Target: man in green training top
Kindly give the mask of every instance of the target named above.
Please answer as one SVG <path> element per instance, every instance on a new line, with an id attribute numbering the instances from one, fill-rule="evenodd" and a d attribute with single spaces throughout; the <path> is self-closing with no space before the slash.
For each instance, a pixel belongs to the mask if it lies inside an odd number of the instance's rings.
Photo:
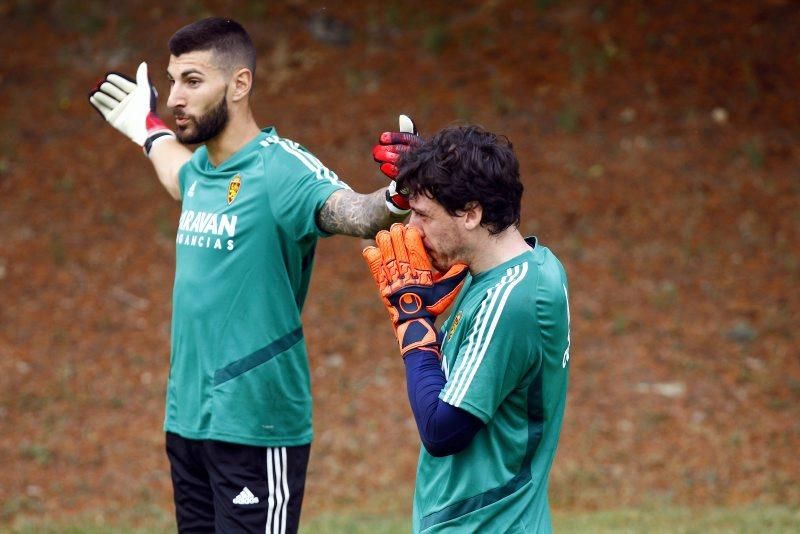
<path id="1" fill-rule="evenodd" d="M 172 477 L 177 521 L 180 532 L 297 532 L 312 435 L 312 405 L 307 357 L 300 314 L 307 293 L 317 239 L 332 234 L 370 237 L 407 213 L 407 200 L 386 187 L 369 195 L 354 192 L 301 145 L 279 136 L 274 127 L 259 129 L 249 104 L 256 63 L 255 49 L 243 26 L 227 18 L 208 18 L 179 29 L 169 41 L 169 107 L 174 114 L 176 129 L 173 133 L 156 114 L 156 94 L 148 78 L 146 63 L 140 64 L 135 80 L 110 72 L 88 97 L 106 121 L 144 148 L 163 186 L 182 205 L 176 240 L 176 267 L 173 296 L 172 344 L 164 426 Z M 202 144 L 193 153 L 185 144 Z M 392 162 L 384 161 L 384 171 L 393 169 Z"/>
<path id="2" fill-rule="evenodd" d="M 396 187 L 410 191 L 411 214 L 408 227 L 398 224 L 376 236 L 376 247 L 367 247 L 363 253 L 393 321 L 404 362 L 409 399 L 423 445 L 419 459 L 413 510 L 414 532 L 551 532 L 551 520 L 547 496 L 549 472 L 556 452 L 566 401 L 570 341 L 567 275 L 557 257 L 534 238 L 524 238 L 518 231 L 522 190 L 517 160 L 509 141 L 475 126 L 446 128 L 401 159 Z M 452 303 L 451 313 L 437 334 L 433 321 Z"/>

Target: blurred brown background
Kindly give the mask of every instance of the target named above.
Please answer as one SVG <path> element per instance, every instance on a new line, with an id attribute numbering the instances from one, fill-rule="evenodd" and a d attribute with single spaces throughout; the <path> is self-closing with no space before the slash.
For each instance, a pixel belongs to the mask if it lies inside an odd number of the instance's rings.
<path id="1" fill-rule="evenodd" d="M 260 51 L 254 105 L 260 122 L 305 145 L 359 192 L 371 191 L 385 183 L 369 153 L 379 132 L 396 128 L 397 113 L 410 113 L 426 135 L 457 120 L 476 122 L 513 140 L 525 180 L 522 231 L 536 235 L 563 260 L 571 281 L 572 350 L 569 404 L 551 482 L 551 503 L 556 510 L 662 505 L 800 504 L 800 336 L 800 206 L 799 3 L 788 0 L 749 2 L 588 1 L 376 2 L 68 1 L 0 1 L 0 520 L 0 526 L 27 516 L 56 517 L 85 513 L 131 523 L 156 510 L 173 511 L 161 426 L 168 359 L 175 230 L 179 208 L 160 187 L 142 151 L 102 121 L 86 100 L 86 93 L 108 69 L 133 74 L 141 59 L 149 62 L 165 119 L 167 40 L 177 28 L 206 15 L 230 15 L 245 24 Z M 391 329 L 359 254 L 360 241 L 336 236 L 321 243 L 305 317 L 315 392 L 315 430 L 305 514 L 336 510 L 409 511 L 418 444 Z"/>

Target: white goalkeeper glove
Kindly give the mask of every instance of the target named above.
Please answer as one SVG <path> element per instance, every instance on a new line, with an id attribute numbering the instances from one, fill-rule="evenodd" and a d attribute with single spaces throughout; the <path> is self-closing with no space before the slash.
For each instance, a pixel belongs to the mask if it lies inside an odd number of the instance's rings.
<path id="1" fill-rule="evenodd" d="M 148 156 L 155 142 L 169 137 L 176 138 L 174 134 L 157 114 L 157 91 L 148 78 L 147 64 L 143 61 L 138 67 L 135 81 L 121 74 L 113 72 L 108 73 L 89 94 L 89 102 L 101 115 L 110 124 L 143 148 Z"/>

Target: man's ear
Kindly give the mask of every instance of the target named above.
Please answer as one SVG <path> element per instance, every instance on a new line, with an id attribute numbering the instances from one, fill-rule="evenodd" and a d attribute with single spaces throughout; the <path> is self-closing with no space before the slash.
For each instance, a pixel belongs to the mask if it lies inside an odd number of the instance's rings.
<path id="1" fill-rule="evenodd" d="M 480 226 L 482 218 L 482 207 L 479 202 L 474 201 L 467 204 L 463 210 L 464 216 L 464 225 L 467 230 L 472 230 Z"/>
<path id="2" fill-rule="evenodd" d="M 232 93 L 231 97 L 234 102 L 238 102 L 244 99 L 247 99 L 253 86 L 253 74 L 251 70 L 246 68 L 241 68 L 234 72 L 231 81 L 231 87 Z"/>

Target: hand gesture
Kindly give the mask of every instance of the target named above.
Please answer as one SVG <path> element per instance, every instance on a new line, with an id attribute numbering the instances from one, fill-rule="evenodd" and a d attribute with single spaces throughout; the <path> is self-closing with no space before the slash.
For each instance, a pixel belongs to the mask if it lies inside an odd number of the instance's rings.
<path id="1" fill-rule="evenodd" d="M 146 62 L 142 62 L 138 67 L 135 81 L 121 74 L 112 72 L 106 75 L 89 94 L 88 98 L 90 103 L 105 120 L 144 149 L 148 156 L 154 141 L 167 136 L 176 137 L 156 113 L 157 91 L 149 80 Z"/>
<path id="2" fill-rule="evenodd" d="M 386 201 L 388 209 L 394 213 L 401 215 L 407 214 L 410 209 L 408 201 L 408 192 L 398 191 L 395 180 L 399 172 L 398 165 L 402 155 L 423 143 L 422 139 L 418 134 L 417 129 L 412 119 L 406 115 L 400 114 L 399 119 L 399 132 L 385 132 L 380 135 L 378 144 L 373 147 L 373 159 L 380 164 L 380 169 L 391 181 L 386 194 Z"/>
<path id="3" fill-rule="evenodd" d="M 410 350 L 421 348 L 438 352 L 438 343 L 434 324 L 436 317 L 444 312 L 455 299 L 468 273 L 467 265 L 457 264 L 442 275 L 434 270 L 424 247 L 421 236 L 415 228 L 396 223 L 387 231 L 381 231 L 376 236 L 376 246 L 366 247 L 362 254 L 378 287 L 382 300 L 390 315 L 400 347 L 401 354 L 405 356 Z"/>

